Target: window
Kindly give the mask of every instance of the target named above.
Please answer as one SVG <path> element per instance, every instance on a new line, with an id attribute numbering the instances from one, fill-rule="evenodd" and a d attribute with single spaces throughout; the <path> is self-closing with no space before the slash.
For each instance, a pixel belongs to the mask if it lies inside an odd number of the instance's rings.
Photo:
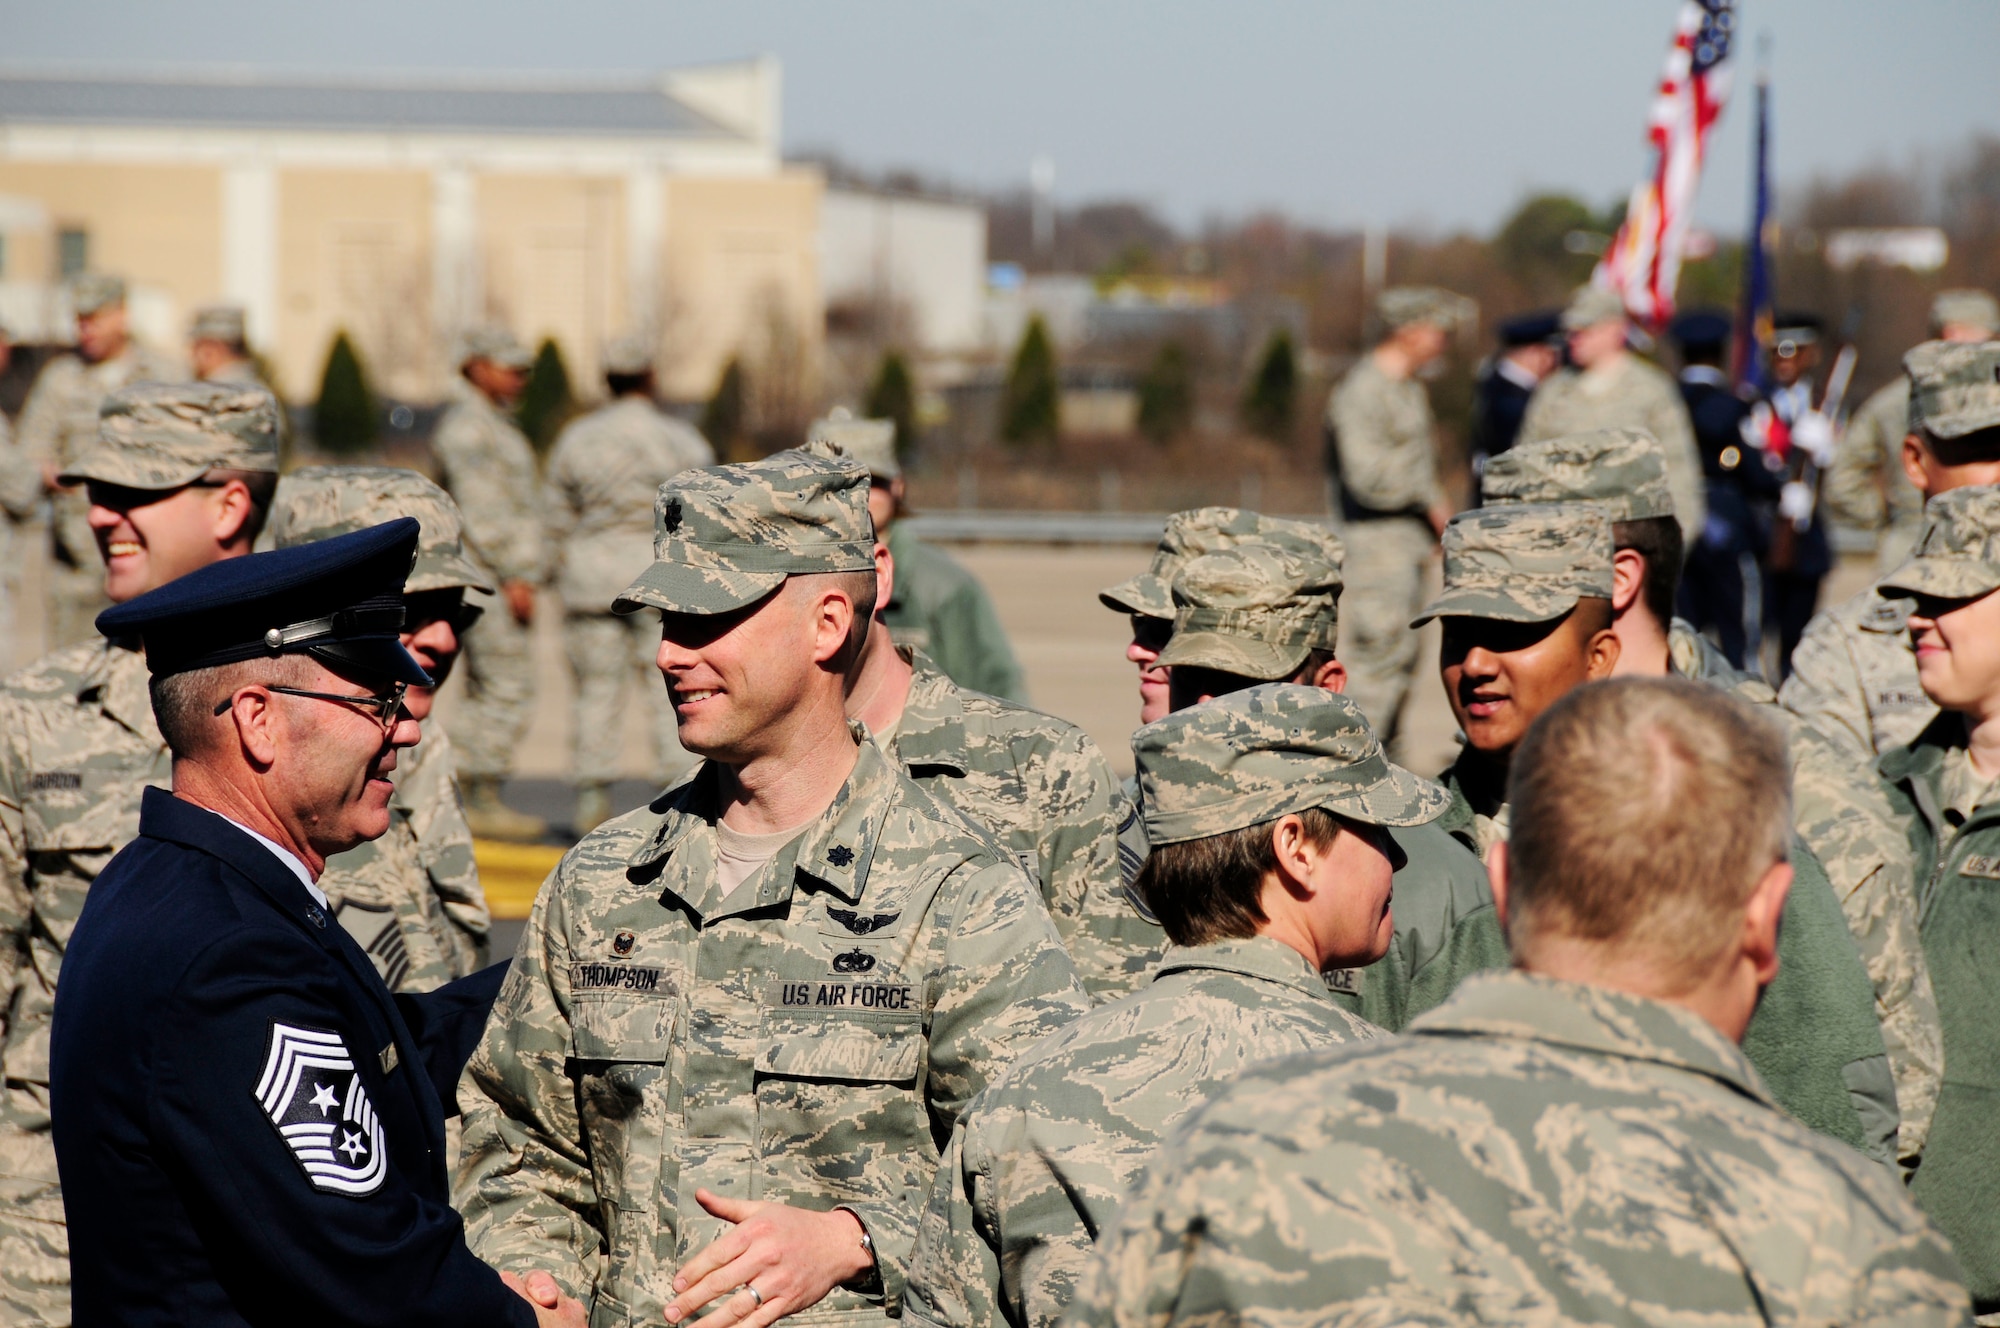
<path id="1" fill-rule="evenodd" d="M 87 270 L 89 254 L 88 233 L 83 228 L 65 228 L 59 230 L 57 250 L 59 278 L 67 279 Z"/>

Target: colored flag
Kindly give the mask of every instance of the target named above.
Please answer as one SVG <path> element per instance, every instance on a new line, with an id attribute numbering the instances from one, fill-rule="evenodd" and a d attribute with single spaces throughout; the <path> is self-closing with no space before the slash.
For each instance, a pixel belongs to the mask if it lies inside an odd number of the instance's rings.
<path id="1" fill-rule="evenodd" d="M 1756 90 L 1756 135 L 1753 171 L 1753 213 L 1746 248 L 1741 307 L 1734 336 L 1733 369 L 1737 384 L 1761 397 L 1768 391 L 1768 350 L 1773 337 L 1775 295 L 1772 253 L 1775 225 L 1772 215 L 1769 167 L 1769 77 L 1760 70 Z"/>
<path id="2" fill-rule="evenodd" d="M 1653 173 L 1634 188 L 1624 220 L 1592 276 L 1595 285 L 1620 292 L 1631 317 L 1658 332 L 1674 313 L 1674 296 L 1709 135 L 1726 102 L 1729 84 L 1728 58 L 1735 30 L 1734 0 L 1682 0 L 1673 43 L 1649 115 L 1648 138 L 1655 150 Z"/>

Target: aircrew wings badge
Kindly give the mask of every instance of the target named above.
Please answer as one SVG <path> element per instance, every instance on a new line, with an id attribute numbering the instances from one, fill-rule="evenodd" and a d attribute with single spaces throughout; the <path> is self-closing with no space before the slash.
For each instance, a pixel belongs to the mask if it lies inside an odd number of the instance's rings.
<path id="1" fill-rule="evenodd" d="M 380 1189 L 386 1174 L 386 1150 L 383 1130 L 342 1039 L 337 1032 L 272 1021 L 268 1051 L 254 1095 L 315 1190 L 362 1198 Z"/>

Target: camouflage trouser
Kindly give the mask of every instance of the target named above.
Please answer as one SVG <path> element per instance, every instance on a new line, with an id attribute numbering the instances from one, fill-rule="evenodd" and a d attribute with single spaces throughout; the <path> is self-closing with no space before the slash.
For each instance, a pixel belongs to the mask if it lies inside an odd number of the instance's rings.
<path id="1" fill-rule="evenodd" d="M 655 661 L 660 642 L 659 615 L 647 610 L 624 617 L 602 614 L 570 614 L 565 621 L 565 646 L 577 686 L 574 708 L 574 778 L 581 783 L 609 782 L 622 773 L 620 760 L 631 713 L 636 709 L 648 716 L 654 742 L 654 762 L 648 774 L 657 783 L 666 784 L 693 762 L 678 742 L 677 726 L 669 694 Z M 628 681 L 637 692 L 630 705 L 621 704 Z"/>
<path id="2" fill-rule="evenodd" d="M 71 1323 L 69 1251 L 65 1216 L 59 1187 L 52 1178 L 55 1170 L 52 1138 L 46 1129 L 29 1131 L 11 1125 L 0 1125 L 0 1325 L 66 1328 Z"/>
<path id="3" fill-rule="evenodd" d="M 46 572 L 47 633 L 44 650 L 51 651 L 96 638 L 95 616 L 111 604 L 103 590 L 104 569 L 92 558 L 93 566 L 78 569 L 51 559 Z"/>
<path id="4" fill-rule="evenodd" d="M 503 599 L 496 599 L 465 638 L 462 667 L 466 670 L 466 695 L 462 713 L 452 721 L 451 732 L 458 751 L 458 771 L 462 778 L 504 778 L 512 769 L 515 750 L 533 715 L 534 672 L 531 629 L 516 622 Z"/>
<path id="5" fill-rule="evenodd" d="M 1349 679 L 1346 694 L 1358 705 L 1385 746 L 1392 742 L 1417 663 L 1419 639 L 1408 623 L 1423 608 L 1424 578 L 1435 542 L 1428 524 L 1413 517 L 1350 522 L 1343 531 L 1346 547 L 1339 612 L 1337 657 L 1346 664 Z"/>

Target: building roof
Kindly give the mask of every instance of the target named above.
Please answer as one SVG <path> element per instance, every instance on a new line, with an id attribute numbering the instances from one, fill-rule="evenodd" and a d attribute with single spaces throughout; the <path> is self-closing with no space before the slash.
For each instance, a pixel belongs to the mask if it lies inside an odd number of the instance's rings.
<path id="1" fill-rule="evenodd" d="M 740 139 L 744 135 L 672 97 L 659 83 L 630 79 L 559 81 L 441 76 L 372 80 L 331 76 L 214 76 L 45 73 L 0 69 L 0 124 L 237 128 L 316 131 L 449 132 Z"/>

